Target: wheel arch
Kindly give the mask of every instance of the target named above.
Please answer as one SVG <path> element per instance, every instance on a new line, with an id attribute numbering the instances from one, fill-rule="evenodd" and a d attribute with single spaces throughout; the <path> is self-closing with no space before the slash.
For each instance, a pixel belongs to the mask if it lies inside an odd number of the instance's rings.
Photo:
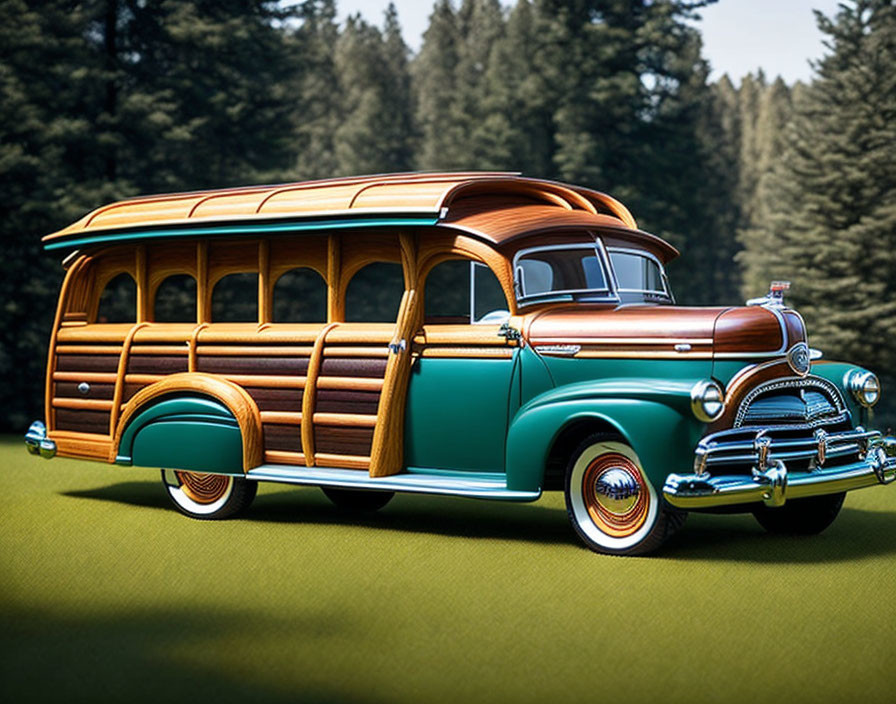
<path id="1" fill-rule="evenodd" d="M 243 473 L 262 463 L 263 449 L 260 413 L 251 396 L 237 384 L 213 375 L 196 373 L 174 374 L 139 391 L 123 408 L 112 445 L 110 460 L 125 464 L 133 463 L 132 451 L 142 431 L 155 436 L 162 429 L 183 435 L 198 432 L 197 442 L 211 446 L 208 457 L 198 464 L 209 464 L 200 468 L 194 458 L 203 457 L 199 448 L 179 446 L 160 450 L 162 456 L 170 456 L 173 460 L 167 463 L 173 468 L 200 471 L 217 471 L 221 473 Z M 179 456 L 185 458 L 179 463 L 192 465 L 177 467 Z"/>
<path id="2" fill-rule="evenodd" d="M 701 426 L 674 405 L 642 398 L 616 397 L 615 398 L 567 399 L 523 409 L 512 422 L 508 432 L 506 454 L 507 485 L 509 489 L 524 490 L 555 488 L 556 476 L 562 477 L 571 452 L 588 435 L 595 432 L 606 432 L 619 435 L 637 454 L 648 477 L 655 487 L 661 488 L 669 472 L 683 471 L 692 465 L 694 446 L 699 438 Z"/>

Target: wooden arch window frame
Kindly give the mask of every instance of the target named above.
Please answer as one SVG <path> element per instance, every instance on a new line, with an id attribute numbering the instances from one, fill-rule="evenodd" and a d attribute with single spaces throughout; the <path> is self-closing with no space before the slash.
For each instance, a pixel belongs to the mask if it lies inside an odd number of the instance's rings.
<path id="1" fill-rule="evenodd" d="M 141 306 L 140 285 L 137 257 L 133 249 L 116 248 L 102 252 L 90 258 L 86 269 L 82 271 L 73 291 L 72 300 L 67 302 L 74 308 L 82 308 L 85 322 L 89 324 L 98 324 L 98 310 L 102 294 L 110 282 L 121 274 L 128 274 L 134 282 L 137 293 L 137 309 L 135 313 L 135 321 L 140 323 Z M 67 311 L 66 317 L 69 323 L 72 318 Z M 76 295 L 80 287 L 81 296 Z M 121 323 L 128 326 L 134 323 Z M 70 309 L 72 313 L 77 312 Z"/>
<path id="2" fill-rule="evenodd" d="M 318 329 L 322 323 L 273 323 L 273 295 L 277 283 L 283 275 L 297 268 L 308 268 L 320 275 L 327 289 L 328 311 L 328 322 L 334 321 L 329 312 L 330 302 L 335 296 L 329 272 L 328 261 L 332 239 L 338 235 L 315 236 L 303 234 L 294 238 L 286 236 L 271 240 L 261 240 L 259 244 L 259 318 L 261 325 L 267 327 L 281 325 L 285 326 L 310 325 Z"/>
<path id="3" fill-rule="evenodd" d="M 512 268 L 507 258 L 488 245 L 474 238 L 462 235 L 438 235 L 427 239 L 422 243 L 418 256 L 418 270 L 416 289 L 422 293 L 425 289 L 425 281 L 432 269 L 439 264 L 445 261 L 461 259 L 471 260 L 484 265 L 495 275 L 505 296 L 511 316 L 517 316 L 517 305 L 513 290 Z M 424 302 L 421 294 L 420 309 L 420 325 L 422 325 L 422 314 Z"/>
<path id="4" fill-rule="evenodd" d="M 199 274 L 202 242 L 161 242 L 153 244 L 146 249 L 144 284 L 146 315 L 141 319 L 138 315 L 138 322 L 154 322 L 156 300 L 159 288 L 167 278 L 177 275 L 186 275 L 192 277 L 196 282 L 197 309 L 194 313 L 194 323 L 198 320 L 202 297 L 202 287 Z M 138 281 L 138 298 L 141 287 L 140 279 Z"/>

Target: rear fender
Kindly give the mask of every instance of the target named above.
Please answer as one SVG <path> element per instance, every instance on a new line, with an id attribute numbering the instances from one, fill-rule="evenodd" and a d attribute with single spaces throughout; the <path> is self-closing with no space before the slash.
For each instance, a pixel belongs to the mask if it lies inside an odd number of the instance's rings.
<path id="1" fill-rule="evenodd" d="M 260 416 L 254 402 L 245 390 L 233 383 L 210 375 L 185 373 L 172 375 L 141 390 L 129 402 L 123 411 L 113 446 L 116 463 L 226 474 L 241 474 L 262 463 L 262 450 Z"/>

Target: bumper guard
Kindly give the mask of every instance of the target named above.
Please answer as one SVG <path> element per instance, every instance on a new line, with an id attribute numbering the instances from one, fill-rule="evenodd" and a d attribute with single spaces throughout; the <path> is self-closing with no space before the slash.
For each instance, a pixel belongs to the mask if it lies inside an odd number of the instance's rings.
<path id="1" fill-rule="evenodd" d="M 773 440 L 766 436 L 767 429 L 758 429 L 751 438 L 726 441 L 727 436 L 743 436 L 744 431 L 723 431 L 701 441 L 695 452 L 694 473 L 685 475 L 669 474 L 662 490 L 666 500 L 675 507 L 689 510 L 736 504 L 763 503 L 768 506 L 781 506 L 789 499 L 835 493 L 880 484 L 888 484 L 896 480 L 896 438 L 883 438 L 878 431 L 866 431 L 860 426 L 852 430 L 831 435 L 818 430 L 812 439 Z M 751 476 L 707 472 L 708 466 L 752 462 Z M 827 458 L 855 454 L 859 461 L 828 468 L 823 467 Z M 809 471 L 789 472 L 785 461 L 809 460 Z"/>
<path id="2" fill-rule="evenodd" d="M 40 421 L 34 421 L 29 428 L 24 437 L 26 447 L 29 453 L 35 455 L 39 455 L 47 459 L 53 458 L 56 454 L 57 450 L 56 443 L 47 437 L 47 432 L 45 424 Z"/>

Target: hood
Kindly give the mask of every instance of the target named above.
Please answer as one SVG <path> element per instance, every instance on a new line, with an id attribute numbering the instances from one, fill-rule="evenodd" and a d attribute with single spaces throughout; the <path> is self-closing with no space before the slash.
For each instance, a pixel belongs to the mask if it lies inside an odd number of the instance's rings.
<path id="1" fill-rule="evenodd" d="M 805 330 L 799 315 L 795 311 L 756 306 L 742 307 L 694 307 L 630 305 L 621 307 L 571 306 L 547 309 L 533 315 L 523 331 L 532 346 L 539 352 L 551 353 L 551 347 L 578 345 L 591 356 L 619 356 L 620 352 L 641 356 L 712 357 L 771 356 L 783 353 L 797 342 L 805 340 Z"/>

